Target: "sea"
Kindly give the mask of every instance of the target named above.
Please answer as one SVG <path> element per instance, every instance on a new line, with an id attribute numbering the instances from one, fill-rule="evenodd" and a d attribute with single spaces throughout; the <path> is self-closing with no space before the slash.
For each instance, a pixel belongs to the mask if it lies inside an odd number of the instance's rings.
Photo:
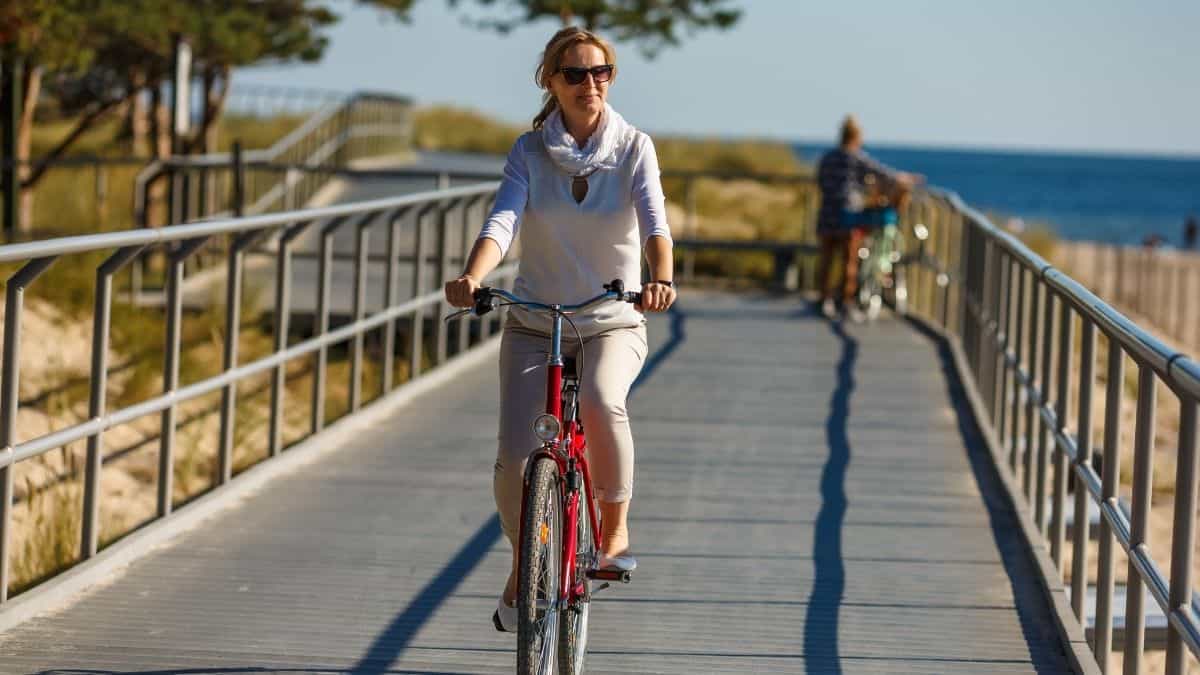
<path id="1" fill-rule="evenodd" d="M 1200 218 L 1200 157 L 1093 154 L 926 148 L 891 145 L 866 146 L 867 153 L 889 166 L 925 175 L 929 183 L 958 193 L 969 204 L 992 217 L 995 224 L 1021 228 L 1048 228 L 1064 239 L 1126 244 L 1142 243 L 1149 235 L 1158 235 L 1166 245 L 1182 245 L 1184 224 L 1190 213 Z M 800 143 L 793 146 L 802 160 L 814 163 L 830 144 Z"/>

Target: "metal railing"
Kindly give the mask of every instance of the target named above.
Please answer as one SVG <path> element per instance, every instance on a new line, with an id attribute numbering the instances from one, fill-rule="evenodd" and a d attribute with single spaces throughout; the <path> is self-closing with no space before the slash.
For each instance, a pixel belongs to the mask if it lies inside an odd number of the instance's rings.
<path id="1" fill-rule="evenodd" d="M 1108 299 L 1114 305 L 1125 309 L 1151 324 L 1165 335 L 1189 349 L 1200 349 L 1200 265 L 1200 254 L 1194 252 L 1092 242 L 1078 242 L 1070 245 L 1070 255 L 1062 260 L 1067 272 L 1098 295 Z"/>
<path id="2" fill-rule="evenodd" d="M 319 169 L 340 166 L 358 157 L 406 149 L 411 132 L 411 100 L 402 97 L 371 93 L 358 93 L 325 105 L 301 125 L 267 149 L 245 151 L 239 159 L 232 153 L 213 153 L 199 156 L 175 157 L 151 162 L 137 177 L 134 195 L 135 222 L 142 227 L 150 225 L 156 184 L 169 186 L 168 221 L 175 224 L 213 217 L 224 217 L 238 213 L 250 215 L 303 206 L 329 180 L 329 175 Z M 260 165 L 303 167 L 306 171 L 256 171 Z"/>
<path id="3" fill-rule="evenodd" d="M 282 114 L 289 115 L 311 113 L 331 103 L 339 103 L 351 96 L 350 92 L 321 88 L 271 85 L 255 83 L 248 83 L 235 79 L 232 83 L 225 105 L 225 113 L 230 114 L 257 117 L 274 117 Z M 163 94 L 169 97 L 169 91 Z"/>
<path id="4" fill-rule="evenodd" d="M 1146 647 L 1143 585 L 1166 616 L 1166 673 L 1183 674 L 1187 652 L 1200 657 L 1200 624 L 1192 605 L 1197 496 L 1197 403 L 1200 398 L 1200 364 L 1168 347 L 950 193 L 936 193 L 913 204 L 908 220 L 927 223 L 931 234 L 920 264 L 909 275 L 909 307 L 948 333 L 961 347 L 973 386 L 986 410 L 986 423 L 998 443 L 996 465 L 1009 476 L 1045 544 L 1058 574 L 1065 575 L 1067 508 L 1073 511 L 1070 578 L 1071 611 L 1084 627 L 1088 572 L 1088 502 L 1100 506 L 1096 614 L 1091 644 L 1097 664 L 1104 670 L 1115 647 L 1122 648 L 1125 673 L 1137 673 Z M 1149 532 L 1154 465 L 1156 389 L 1165 386 L 1179 402 L 1173 520 L 1170 542 L 1151 542 Z M 1122 406 L 1127 358 L 1136 366 L 1136 410 L 1132 449 L 1132 481 L 1128 515 L 1122 504 Z M 1128 569 L 1123 645 L 1113 645 L 1114 541 L 1127 553 Z M 1164 573 L 1152 554 L 1158 546 L 1170 547 L 1170 575 Z M 1106 395 L 1102 407 L 1092 400 L 1102 364 Z M 1103 443 L 1094 446 L 1098 410 Z M 1097 336 L 1107 338 L 1104 354 L 1097 353 Z"/>
<path id="5" fill-rule="evenodd" d="M 452 275 L 451 264 L 462 264 L 472 240 L 467 234 L 494 200 L 496 182 L 429 193 L 308 210 L 48 240 L 0 247 L 0 263 L 22 265 L 7 281 L 0 400 L 0 605 L 7 600 L 11 580 L 14 466 L 76 441 L 86 441 L 86 461 L 82 471 L 83 501 L 79 559 L 94 557 L 99 548 L 100 485 L 105 431 L 153 414 L 161 416 L 157 468 L 157 518 L 168 518 L 176 505 L 173 492 L 178 407 L 203 395 L 221 393 L 214 489 L 232 480 L 238 384 L 256 376 L 270 378 L 267 460 L 284 451 L 283 414 L 288 362 L 306 357 L 314 359 L 308 433 L 315 434 L 326 425 L 330 348 L 346 342 L 349 364 L 348 415 L 363 406 L 364 341 L 369 334 L 378 335 L 380 362 L 379 397 L 394 389 L 395 358 L 404 337 L 409 380 L 485 339 L 495 330 L 495 318 L 464 317 L 449 325 L 442 320 L 447 311 L 438 282 Z M 62 258 L 112 251 L 96 269 L 88 420 L 27 439 L 16 438 L 23 298 L 36 280 Z M 165 310 L 163 381 L 162 394 L 113 411 L 108 409 L 107 381 L 114 275 L 144 251 L 161 248 L 168 261 Z M 207 242 L 221 236 L 229 237 L 221 373 L 182 387 L 180 383 L 183 263 Z M 276 259 L 271 353 L 243 365 L 239 360 L 244 255 L 251 245 L 273 240 Z M 293 244 L 308 231 L 320 237 L 313 335 L 297 343 L 289 344 L 293 275 Z M 330 324 L 335 235 L 343 231 L 354 232 L 352 309 L 347 324 L 335 328 Z M 368 237 L 377 228 L 385 231 L 382 295 L 377 311 L 368 311 L 367 288 L 369 265 Z M 510 263 L 493 274 L 496 285 L 510 285 L 516 269 Z M 409 266 L 410 293 L 401 297 L 401 260 Z M 407 251 L 400 251 L 405 238 L 412 239 Z"/>

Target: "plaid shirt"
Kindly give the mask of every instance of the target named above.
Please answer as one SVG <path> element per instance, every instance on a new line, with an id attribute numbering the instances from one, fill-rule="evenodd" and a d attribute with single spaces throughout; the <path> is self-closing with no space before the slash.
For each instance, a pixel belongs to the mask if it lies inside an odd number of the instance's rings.
<path id="1" fill-rule="evenodd" d="M 862 187 L 868 175 L 874 175 L 878 179 L 895 180 L 897 171 L 878 162 L 862 151 L 848 151 L 842 148 L 837 148 L 824 153 L 818 165 L 817 180 L 822 197 L 817 226 L 819 232 L 843 229 L 843 211 L 860 212 L 863 207 Z"/>

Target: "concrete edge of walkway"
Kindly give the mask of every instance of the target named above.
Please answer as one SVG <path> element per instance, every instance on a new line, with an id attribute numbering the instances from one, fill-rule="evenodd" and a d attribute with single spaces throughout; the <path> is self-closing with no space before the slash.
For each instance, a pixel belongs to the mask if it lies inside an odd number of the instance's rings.
<path id="1" fill-rule="evenodd" d="M 934 323 L 910 313 L 909 318 L 943 340 L 950 349 L 957 374 L 964 384 L 964 389 L 976 427 L 982 435 L 997 474 L 1005 489 L 1005 498 L 1016 514 L 1026 550 L 1034 560 L 1040 586 L 1053 611 L 1056 627 L 1066 649 L 1067 655 L 1075 671 L 1087 675 L 1101 675 L 1101 670 L 1088 644 L 1084 628 L 1074 615 L 1067 589 L 1052 561 L 1049 550 L 1033 527 L 1034 520 L 1029 510 L 1017 496 L 1022 492 L 1004 466 L 997 449 L 1002 446 L 990 425 L 983 422 L 988 419 L 985 406 L 976 390 L 976 384 L 958 340 L 949 335 Z"/>
<path id="2" fill-rule="evenodd" d="M 41 615 L 66 609 L 87 593 L 114 581 L 133 563 L 242 502 L 270 483 L 341 449 L 360 432 L 388 416 L 423 394 L 444 384 L 456 376 L 495 357 L 501 341 L 498 334 L 414 381 L 403 384 L 384 397 L 369 404 L 355 414 L 344 417 L 316 435 L 308 438 L 274 458 L 260 462 L 237 476 L 225 486 L 214 490 L 188 504 L 165 519 L 156 520 L 133 532 L 102 551 L 95 557 L 22 594 L 0 606 L 0 635 L 26 621 Z"/>

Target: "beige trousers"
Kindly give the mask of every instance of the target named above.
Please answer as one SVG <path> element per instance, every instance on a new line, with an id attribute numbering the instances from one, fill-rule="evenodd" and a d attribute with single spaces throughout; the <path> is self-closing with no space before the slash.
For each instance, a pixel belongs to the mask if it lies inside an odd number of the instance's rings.
<path id="1" fill-rule="evenodd" d="M 634 447 L 626 407 L 626 399 L 647 355 L 646 329 L 642 327 L 611 329 L 585 339 L 580 388 L 580 413 L 586 435 L 589 469 L 597 499 L 607 502 L 625 502 L 632 497 Z M 524 466 L 529 455 L 540 443 L 533 434 L 532 423 L 546 408 L 546 365 L 549 343 L 549 335 L 525 329 L 509 319 L 502 336 L 500 363 L 501 405 L 497 456 L 494 473 L 494 494 L 503 530 L 514 546 L 519 530 Z M 579 343 L 569 329 L 562 339 L 563 356 L 578 357 Z"/>

